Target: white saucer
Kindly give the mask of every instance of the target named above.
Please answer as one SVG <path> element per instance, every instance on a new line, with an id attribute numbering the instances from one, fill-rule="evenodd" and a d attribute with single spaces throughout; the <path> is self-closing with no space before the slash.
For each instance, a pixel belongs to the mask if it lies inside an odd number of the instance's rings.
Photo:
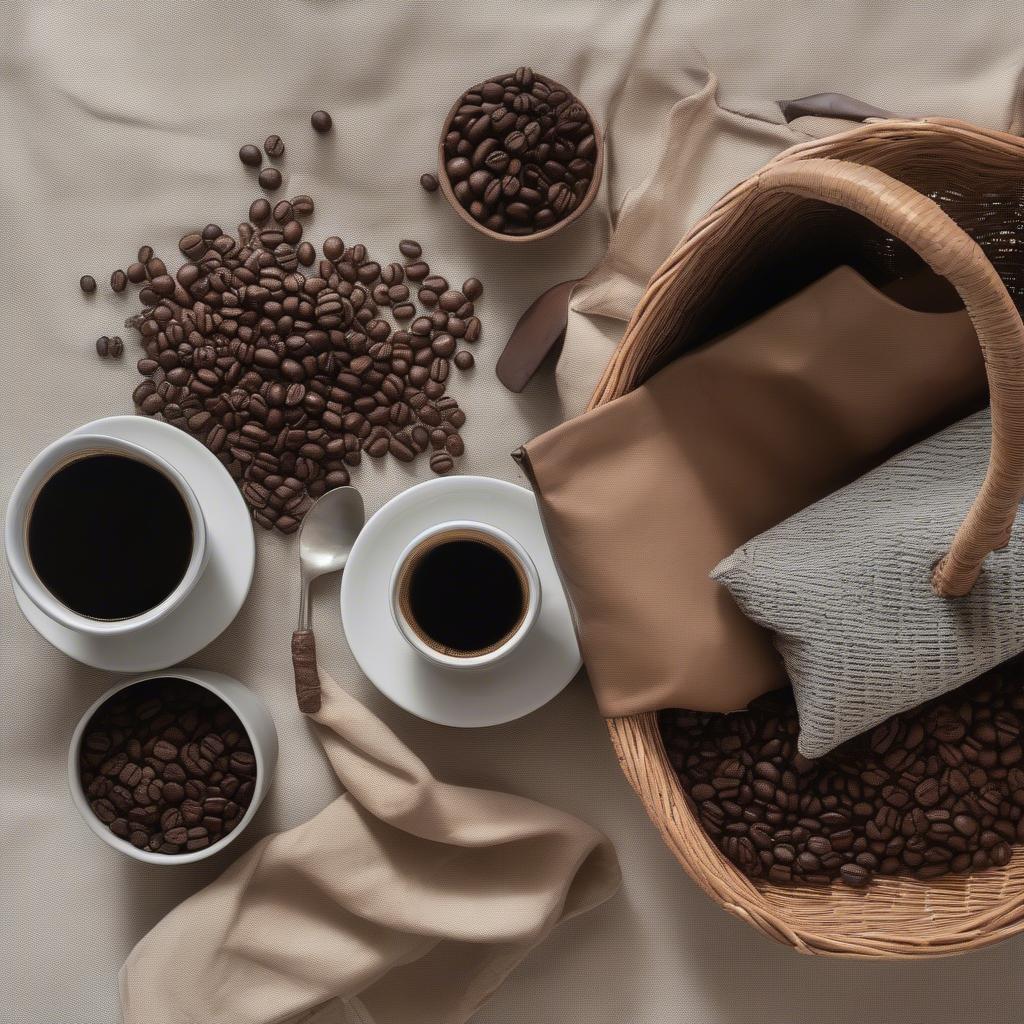
<path id="1" fill-rule="evenodd" d="M 202 506 L 208 534 L 209 560 L 202 577 L 181 605 L 155 624 L 128 635 L 104 637 L 84 636 L 48 618 L 12 579 L 13 588 L 21 611 L 33 627 L 54 646 L 77 661 L 101 669 L 129 673 L 165 668 L 188 658 L 218 637 L 238 613 L 249 591 L 255 564 L 255 543 L 251 520 L 238 488 L 222 464 L 202 444 L 179 429 L 144 416 L 114 416 L 85 424 L 73 433 L 101 434 L 124 439 L 148 448 L 174 465 L 187 479 Z"/>
<path id="2" fill-rule="evenodd" d="M 582 665 L 570 607 L 553 561 L 533 493 L 510 483 L 482 477 L 464 476 L 439 479 L 417 485 L 393 498 L 370 519 L 356 540 L 341 581 L 341 610 L 346 639 L 364 673 L 384 695 L 409 712 L 434 723 L 460 727 L 480 727 L 504 723 L 526 715 L 553 699 L 574 677 Z M 505 531 L 525 547 L 536 565 L 541 581 L 541 607 L 536 625 L 518 648 L 494 665 L 482 670 L 448 670 L 428 662 L 411 648 L 393 620 L 389 603 L 389 583 L 393 569 L 405 546 L 427 528 L 450 519 L 485 522 Z"/>

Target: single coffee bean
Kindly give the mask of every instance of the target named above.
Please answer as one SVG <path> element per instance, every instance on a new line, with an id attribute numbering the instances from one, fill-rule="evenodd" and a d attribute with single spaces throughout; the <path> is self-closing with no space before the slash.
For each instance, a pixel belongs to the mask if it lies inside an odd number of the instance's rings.
<path id="1" fill-rule="evenodd" d="M 473 277 L 466 280 L 462 287 L 462 293 L 469 301 L 474 301 L 482 295 L 483 291 L 482 283 L 477 278 Z"/>
<path id="2" fill-rule="evenodd" d="M 282 139 L 277 134 L 271 134 L 266 139 L 264 143 L 264 150 L 269 157 L 276 158 L 280 158 L 285 153 L 285 147 Z"/>
<path id="3" fill-rule="evenodd" d="M 95 343 L 95 347 L 97 354 L 101 357 L 107 357 L 109 353 L 110 343 L 109 337 L 105 336 L 100 336 Z"/>
<path id="4" fill-rule="evenodd" d="M 435 474 L 442 475 L 448 473 L 454 468 L 454 462 L 450 454 L 445 451 L 436 451 L 431 454 L 429 462 L 430 468 Z"/>
<path id="5" fill-rule="evenodd" d="M 271 205 L 266 199 L 261 197 L 253 201 L 249 209 L 249 218 L 252 223 L 257 225 L 265 223 L 270 218 L 272 210 Z"/>
<path id="6" fill-rule="evenodd" d="M 323 242 L 323 251 L 326 258 L 332 261 L 337 261 L 341 259 L 345 249 L 344 242 L 337 236 L 330 236 Z"/>
<path id="7" fill-rule="evenodd" d="M 280 200 L 273 208 L 273 217 L 276 222 L 280 224 L 285 224 L 294 219 L 295 214 L 292 204 L 286 200 Z"/>
<path id="8" fill-rule="evenodd" d="M 90 295 L 96 291 L 97 285 L 95 278 L 90 275 L 83 275 L 80 279 L 80 287 L 83 292 Z"/>
<path id="9" fill-rule="evenodd" d="M 250 144 L 244 144 L 239 151 L 239 159 L 245 165 L 255 167 L 259 166 L 262 162 L 262 158 L 263 154 L 257 146 Z"/>
<path id="10" fill-rule="evenodd" d="M 128 282 L 127 276 L 123 270 L 117 269 L 111 274 L 110 285 L 113 291 L 117 293 L 121 293 L 126 289 Z"/>
<path id="11" fill-rule="evenodd" d="M 429 193 L 436 192 L 440 186 L 436 176 L 430 173 L 423 173 L 419 180 L 422 188 Z"/>
<path id="12" fill-rule="evenodd" d="M 454 312 L 462 307 L 466 301 L 466 297 L 460 292 L 453 290 L 447 290 L 439 296 L 438 303 L 442 310 L 449 312 Z"/>
<path id="13" fill-rule="evenodd" d="M 422 249 L 419 243 L 410 239 L 404 239 L 399 244 L 399 249 L 402 255 L 411 260 L 418 260 L 422 253 Z"/>
<path id="14" fill-rule="evenodd" d="M 315 131 L 321 134 L 329 132 L 334 124 L 331 116 L 328 112 L 321 110 L 317 110 L 310 116 L 311 124 Z"/>
<path id="15" fill-rule="evenodd" d="M 258 177 L 259 186 L 268 191 L 274 191 L 282 186 L 283 180 L 280 170 L 273 167 L 263 168 Z"/>
<path id="16" fill-rule="evenodd" d="M 120 358 L 123 354 L 124 349 L 123 340 L 118 336 L 113 336 L 109 338 L 108 353 L 113 358 Z"/>
<path id="17" fill-rule="evenodd" d="M 454 362 L 457 368 L 461 370 L 467 370 L 473 367 L 475 361 L 471 352 L 464 349 L 457 352 L 454 357 Z"/>

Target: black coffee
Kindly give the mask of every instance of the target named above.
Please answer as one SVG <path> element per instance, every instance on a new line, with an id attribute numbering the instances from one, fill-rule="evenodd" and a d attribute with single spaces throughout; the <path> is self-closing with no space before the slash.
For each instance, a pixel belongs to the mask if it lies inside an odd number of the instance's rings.
<path id="1" fill-rule="evenodd" d="M 194 544 L 190 513 L 177 487 L 161 472 L 135 459 L 115 454 L 98 454 L 80 458 L 59 469 L 40 489 L 30 514 L 28 529 L 28 552 L 39 580 L 61 603 L 77 613 L 97 619 L 114 620 L 133 617 L 159 604 L 179 585 L 188 566 Z"/>
<path id="2" fill-rule="evenodd" d="M 440 544 L 422 555 L 414 566 L 409 580 L 408 607 L 411 619 L 435 646 L 466 654 L 484 651 L 501 643 L 516 629 L 524 613 L 526 599 L 525 586 L 516 568 L 505 554 L 489 544 L 469 539 L 458 539 Z"/>

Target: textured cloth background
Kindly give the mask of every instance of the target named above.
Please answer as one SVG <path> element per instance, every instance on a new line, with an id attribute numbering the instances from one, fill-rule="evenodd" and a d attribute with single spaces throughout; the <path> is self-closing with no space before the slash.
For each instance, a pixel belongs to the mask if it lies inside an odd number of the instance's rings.
<path id="1" fill-rule="evenodd" d="M 936 596 L 931 587 L 931 568 L 947 549 L 984 479 L 991 443 L 991 414 L 986 408 L 914 446 L 862 477 L 744 544 L 715 568 L 710 576 L 725 585 L 746 615 L 773 632 L 795 692 L 800 722 L 799 749 L 806 757 L 817 757 L 884 720 L 970 681 L 1024 649 L 1024 523 L 1016 522 L 1008 546 L 989 555 L 974 589 L 961 599 Z"/>
<path id="2" fill-rule="evenodd" d="M 214 219 L 234 225 L 257 191 L 236 156 L 239 145 L 277 131 L 286 140 L 286 195 L 309 192 L 319 205 L 308 232 L 317 241 L 336 231 L 390 259 L 400 237 L 419 237 L 432 265 L 456 281 L 476 272 L 486 284 L 478 368 L 451 388 L 469 414 L 462 471 L 519 479 L 508 451 L 583 406 L 621 322 L 577 316 L 556 381 L 544 374 L 521 397 L 504 393 L 493 379 L 493 362 L 518 315 L 542 288 L 589 270 L 603 253 L 612 211 L 646 206 L 660 193 L 659 232 L 638 228 L 639 241 L 612 254 L 624 273 L 601 278 L 618 313 L 629 306 L 616 284 L 643 279 L 691 221 L 734 183 L 818 124 L 782 126 L 770 100 L 834 89 L 906 114 L 944 114 L 1005 128 L 1024 59 L 1019 0 L 972 4 L 945 0 L 841 5 L 820 0 L 780 6 L 745 0 L 698 3 L 524 0 L 513 7 L 426 0 L 354 4 L 327 0 L 156 4 L 8 0 L 0 6 L 0 341 L 3 357 L 1 504 L 23 466 L 45 443 L 89 419 L 131 411 L 132 361 L 104 364 L 91 349 L 97 335 L 119 329 L 129 303 L 105 289 L 86 302 L 76 284 L 85 271 L 103 281 L 146 241 L 172 257 L 182 231 Z M 513 974 L 476 1018 L 483 1024 L 754 1024 L 851 1024 L 894 1017 L 957 1024 L 967 1018 L 1007 1024 L 1019 1017 L 1021 942 L 916 967 L 816 962 L 773 946 L 713 904 L 681 873 L 619 771 L 585 680 L 524 721 L 481 731 L 454 731 L 416 720 L 386 703 L 358 673 L 338 626 L 337 582 L 314 588 L 318 649 L 324 665 L 446 780 L 519 793 L 575 813 L 612 837 L 624 871 L 624 889 L 607 904 L 561 928 Z M 294 539 L 259 535 L 256 582 L 241 615 L 193 662 L 241 678 L 270 704 L 280 733 L 281 757 L 274 785 L 256 821 L 228 855 L 188 867 L 160 869 L 131 862 L 99 842 L 76 816 L 64 782 L 67 744 L 77 718 L 115 677 L 71 663 L 35 634 L 16 610 L 5 571 L 0 585 L 3 673 L 0 704 L 0 1017 L 5 1024 L 116 1024 L 116 973 L 137 939 L 262 835 L 306 821 L 338 795 L 337 782 L 296 706 L 289 679 L 289 643 L 298 588 Z M 503 247 L 485 241 L 415 184 L 431 165 L 441 118 L 460 88 L 525 60 L 577 89 L 611 130 L 607 184 L 602 202 L 567 233 L 535 246 Z M 430 471 L 384 462 L 363 465 L 354 478 L 371 510 Z M 334 135 L 314 139 L 307 116 L 321 106 L 335 115 Z M 659 164 L 674 106 L 669 152 L 649 192 L 638 189 Z M 719 76 L 722 107 L 712 101 L 707 69 Z"/>

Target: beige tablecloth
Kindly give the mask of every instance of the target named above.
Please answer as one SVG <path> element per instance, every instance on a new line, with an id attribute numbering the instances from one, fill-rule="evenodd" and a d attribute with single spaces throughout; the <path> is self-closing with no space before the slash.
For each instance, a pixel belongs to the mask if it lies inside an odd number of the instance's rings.
<path id="1" fill-rule="evenodd" d="M 701 147 L 674 154 L 669 170 L 688 161 L 671 206 L 685 223 L 799 131 L 781 128 L 768 100 L 834 89 L 907 114 L 948 114 L 1005 128 L 1024 54 L 1019 2 L 764 5 L 742 0 L 702 4 L 525 1 L 499 7 L 427 0 L 356 5 L 326 2 L 10 3 L 0 5 L 0 333 L 3 347 L 2 501 L 20 470 L 41 445 L 88 419 L 131 411 L 132 361 L 102 363 L 91 349 L 95 336 L 118 329 L 129 303 L 105 289 L 90 303 L 78 293 L 77 277 L 90 271 L 102 282 L 145 241 L 171 256 L 181 231 L 214 220 L 234 225 L 254 194 L 236 155 L 239 145 L 277 131 L 287 142 L 287 194 L 309 192 L 319 205 L 310 232 L 317 239 L 336 231 L 391 259 L 399 237 L 419 237 L 432 265 L 456 281 L 476 272 L 487 285 L 478 369 L 451 388 L 470 414 L 462 471 L 518 479 L 507 451 L 581 406 L 620 323 L 575 317 L 568 358 L 521 396 L 507 395 L 492 378 L 493 363 L 514 320 L 539 289 L 593 267 L 606 246 L 612 214 L 656 165 L 671 107 L 719 75 L 722 115 L 702 122 Z M 892 1020 L 1008 1023 L 1019 1018 L 1021 943 L 1011 943 L 953 961 L 902 968 L 804 960 L 764 940 L 711 904 L 678 869 L 620 775 L 584 679 L 526 720 L 483 731 L 450 730 L 421 722 L 388 705 L 358 673 L 338 627 L 336 582 L 314 594 L 320 656 L 333 674 L 373 708 L 443 779 L 517 792 L 571 811 L 611 835 L 626 875 L 622 892 L 605 906 L 565 926 L 531 956 L 477 1017 L 483 1024 L 662 1024 Z M 0 692 L 0 1016 L 4 1024 L 110 1024 L 116 1020 L 116 971 L 134 942 L 172 906 L 223 869 L 232 853 L 192 867 L 159 869 L 132 863 L 100 843 L 75 815 L 65 785 L 66 745 L 77 717 L 114 677 L 72 663 L 35 635 L 19 615 L 6 578 L 0 582 L 4 682 Z M 531 248 L 499 248 L 481 239 L 415 184 L 431 163 L 439 119 L 459 87 L 519 62 L 528 62 L 578 89 L 610 126 L 612 140 L 604 202 L 566 235 Z M 274 787 L 252 830 L 231 851 L 309 818 L 336 794 L 335 782 L 287 687 L 289 638 L 297 592 L 294 540 L 260 535 L 256 583 L 242 612 L 224 635 L 191 660 L 241 678 L 268 700 L 280 731 L 281 759 Z M 354 477 L 372 509 L 430 472 L 389 463 L 364 465 Z M 307 115 L 320 106 L 335 114 L 335 133 L 315 146 Z M 641 242 L 640 267 L 665 239 Z M 625 252 L 625 276 L 640 274 Z M 728 145 L 707 128 L 731 131 Z"/>

